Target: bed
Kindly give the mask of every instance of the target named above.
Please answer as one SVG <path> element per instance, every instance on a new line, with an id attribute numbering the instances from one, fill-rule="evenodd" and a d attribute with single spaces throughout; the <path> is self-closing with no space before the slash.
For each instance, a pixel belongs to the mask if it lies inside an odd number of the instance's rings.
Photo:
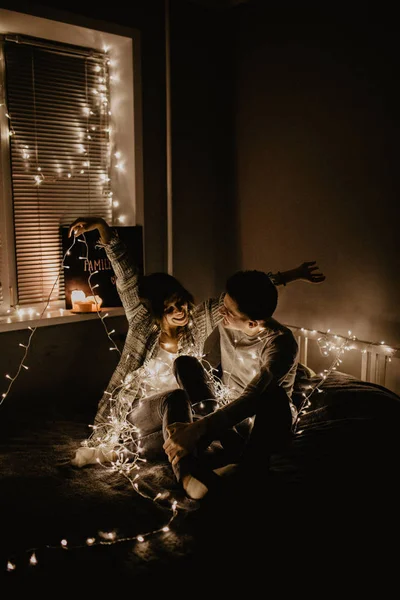
<path id="1" fill-rule="evenodd" d="M 200 502 L 188 499 L 175 483 L 169 464 L 165 459 L 142 462 L 139 479 L 134 482 L 100 465 L 76 469 L 69 464 L 76 448 L 88 432 L 87 424 L 92 420 L 91 408 L 78 414 L 65 405 L 35 414 L 26 401 L 22 407 L 3 411 L 0 442 L 2 523 L 1 548 L 1 589 L 15 590 L 22 585 L 44 592 L 44 583 L 54 593 L 54 585 L 83 591 L 83 584 L 93 591 L 116 585 L 159 591 L 175 578 L 208 589 L 213 578 L 222 571 L 225 590 L 237 568 L 242 582 L 249 576 L 265 581 L 267 564 L 270 577 L 290 568 L 294 578 L 312 566 L 340 560 L 342 575 L 345 555 L 354 564 L 354 557 L 362 558 L 363 568 L 368 570 L 369 558 L 374 568 L 398 535 L 398 494 L 400 397 L 386 387 L 334 370 L 323 380 L 309 369 L 301 367 L 297 378 L 294 399 L 302 413 L 290 447 L 284 454 L 272 456 L 271 475 L 267 478 L 261 473 L 256 493 L 241 482 L 225 497 L 211 496 Z M 313 385 L 319 385 L 320 392 L 312 394 L 304 409 L 304 395 Z"/>

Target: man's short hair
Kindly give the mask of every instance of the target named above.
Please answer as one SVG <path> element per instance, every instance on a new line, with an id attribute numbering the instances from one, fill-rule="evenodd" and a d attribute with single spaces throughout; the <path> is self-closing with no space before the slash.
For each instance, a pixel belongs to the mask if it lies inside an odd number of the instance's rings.
<path id="1" fill-rule="evenodd" d="M 226 290 L 230 297 L 237 303 L 239 311 L 252 320 L 264 320 L 270 318 L 277 307 L 278 295 L 277 289 L 269 277 L 265 272 L 254 270 L 246 270 L 237 272 L 228 279 L 226 285 Z"/>

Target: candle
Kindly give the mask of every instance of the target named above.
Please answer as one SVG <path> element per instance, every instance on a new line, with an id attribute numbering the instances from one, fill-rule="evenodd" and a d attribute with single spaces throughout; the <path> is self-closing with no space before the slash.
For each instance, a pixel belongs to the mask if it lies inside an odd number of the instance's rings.
<path id="1" fill-rule="evenodd" d="M 72 290 L 71 294 L 72 312 L 77 313 L 82 313 L 95 312 L 100 309 L 102 303 L 102 299 L 98 295 L 92 296 L 86 296 L 82 290 Z"/>
<path id="2" fill-rule="evenodd" d="M 96 305 L 91 302 L 81 301 L 76 301 L 78 302 L 74 302 L 72 310 L 72 312 L 79 313 L 83 313 L 94 312 L 96 311 L 95 306 Z"/>

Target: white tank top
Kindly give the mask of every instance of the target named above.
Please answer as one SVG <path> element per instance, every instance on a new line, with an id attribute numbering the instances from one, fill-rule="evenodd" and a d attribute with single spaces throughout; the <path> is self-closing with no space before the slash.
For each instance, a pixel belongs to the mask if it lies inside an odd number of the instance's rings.
<path id="1" fill-rule="evenodd" d="M 169 390 L 176 389 L 178 385 L 172 369 L 173 363 L 178 354 L 168 352 L 159 346 L 156 356 L 152 358 L 146 366 L 146 375 L 142 383 L 143 398 Z"/>

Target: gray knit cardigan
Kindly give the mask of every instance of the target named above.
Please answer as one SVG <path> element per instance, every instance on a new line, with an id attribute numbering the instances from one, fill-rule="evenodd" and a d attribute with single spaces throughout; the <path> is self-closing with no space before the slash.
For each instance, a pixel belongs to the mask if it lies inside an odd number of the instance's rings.
<path id="1" fill-rule="evenodd" d="M 128 331 L 119 362 L 99 403 L 94 421 L 95 425 L 106 422 L 110 413 L 111 405 L 111 398 L 114 392 L 126 379 L 127 375 L 146 365 L 150 359 L 156 355 L 159 345 L 160 327 L 154 320 L 146 307 L 141 302 L 138 295 L 138 284 L 139 272 L 137 267 L 133 263 L 126 246 L 114 231 L 108 244 L 97 243 L 104 248 L 113 268 L 116 278 L 116 286 L 123 305 L 128 323 Z M 189 325 L 185 327 L 183 334 L 179 342 L 178 354 L 201 354 L 206 339 L 221 319 L 219 307 L 223 300 L 223 293 L 219 298 L 206 300 L 195 307 Z"/>

